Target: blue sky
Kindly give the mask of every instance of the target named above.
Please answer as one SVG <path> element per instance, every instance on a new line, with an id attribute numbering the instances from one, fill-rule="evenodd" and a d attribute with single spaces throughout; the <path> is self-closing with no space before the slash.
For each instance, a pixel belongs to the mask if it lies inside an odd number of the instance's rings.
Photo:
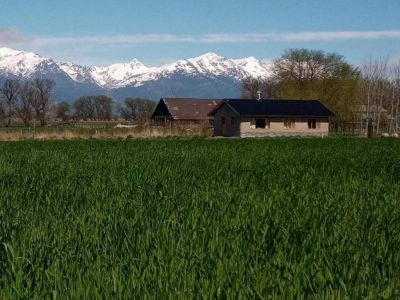
<path id="1" fill-rule="evenodd" d="M 387 57 L 393 61 L 400 58 L 400 0 L 317 0 L 280 0 L 275 1 L 261 0 L 234 1 L 222 0 L 172 0 L 134 1 L 70 0 L 66 1 L 44 0 L 27 1 L 19 0 L 0 0 L 0 47 L 4 46 L 31 51 L 63 61 L 68 61 L 89 65 L 128 61 L 134 57 L 149 65 L 157 65 L 177 59 L 195 56 L 208 52 L 214 52 L 229 58 L 252 56 L 262 59 L 273 59 L 279 57 L 285 49 L 302 47 L 323 50 L 343 54 L 351 63 L 358 64 L 370 57 Z"/>

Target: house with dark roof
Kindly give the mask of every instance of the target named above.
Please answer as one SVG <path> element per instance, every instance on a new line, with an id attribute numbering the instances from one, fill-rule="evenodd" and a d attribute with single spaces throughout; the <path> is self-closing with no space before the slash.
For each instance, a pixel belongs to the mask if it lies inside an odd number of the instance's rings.
<path id="1" fill-rule="evenodd" d="M 222 102 L 222 99 L 206 99 L 184 98 L 161 98 L 152 115 L 152 120 L 160 124 L 181 123 L 196 123 L 211 122 L 213 117 L 209 116 L 209 112 L 213 110 L 216 106 Z"/>
<path id="2" fill-rule="evenodd" d="M 263 99 L 259 100 L 251 99 L 225 99 L 218 104 L 209 114 L 213 118 L 213 126 L 214 136 L 231 136 L 252 137 L 275 136 L 324 136 L 329 134 L 329 118 L 335 114 L 325 106 L 319 100 L 281 100 Z"/>

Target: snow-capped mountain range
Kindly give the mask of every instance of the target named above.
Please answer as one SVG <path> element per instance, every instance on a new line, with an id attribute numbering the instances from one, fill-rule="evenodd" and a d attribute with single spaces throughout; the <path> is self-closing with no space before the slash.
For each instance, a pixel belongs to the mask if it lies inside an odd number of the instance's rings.
<path id="1" fill-rule="evenodd" d="M 25 79 L 37 77 L 53 79 L 56 83 L 55 91 L 55 98 L 71 100 L 79 96 L 100 93 L 110 95 L 118 99 L 126 97 L 147 97 L 156 99 L 162 96 L 191 97 L 238 97 L 240 93 L 240 81 L 247 76 L 264 78 L 270 76 L 270 65 L 253 57 L 238 59 L 228 59 L 213 53 L 208 53 L 194 58 L 184 59 L 158 67 L 147 67 L 138 60 L 134 59 L 126 63 L 119 63 L 104 67 L 96 66 L 91 67 L 78 65 L 71 62 L 57 62 L 50 58 L 46 58 L 34 53 L 6 48 L 0 48 L 0 80 L 6 78 L 21 78 Z"/>

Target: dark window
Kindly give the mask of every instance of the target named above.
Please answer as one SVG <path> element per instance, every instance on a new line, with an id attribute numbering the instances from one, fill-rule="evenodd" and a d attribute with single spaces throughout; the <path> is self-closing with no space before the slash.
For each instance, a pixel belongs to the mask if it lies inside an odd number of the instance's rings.
<path id="1" fill-rule="evenodd" d="M 266 120 L 264 119 L 257 119 L 255 120 L 256 126 L 256 128 L 266 128 Z"/>
<path id="2" fill-rule="evenodd" d="M 221 124 L 225 124 L 225 117 L 221 117 Z"/>
<path id="3" fill-rule="evenodd" d="M 316 119 L 309 119 L 308 122 L 308 128 L 311 129 L 316 129 L 317 127 L 317 123 Z"/>
<path id="4" fill-rule="evenodd" d="M 235 125 L 236 123 L 237 118 L 235 117 L 231 117 L 231 125 Z"/>

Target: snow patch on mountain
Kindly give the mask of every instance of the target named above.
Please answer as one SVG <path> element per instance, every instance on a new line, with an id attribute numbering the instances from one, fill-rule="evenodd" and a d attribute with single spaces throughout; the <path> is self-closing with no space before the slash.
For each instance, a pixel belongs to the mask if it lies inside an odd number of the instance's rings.
<path id="1" fill-rule="evenodd" d="M 259 77 L 263 78 L 268 77 L 271 73 L 269 64 L 252 57 L 237 59 L 228 59 L 214 53 L 210 52 L 194 58 L 183 59 L 158 67 L 147 67 L 138 60 L 134 59 L 126 63 L 119 63 L 101 67 L 99 66 L 90 67 L 78 65 L 71 62 L 62 62 L 58 63 L 49 58 L 46 58 L 34 53 L 6 48 L 0 48 L 0 75 L 12 75 L 24 78 L 28 78 L 39 75 L 43 76 L 55 74 L 68 78 L 77 83 L 89 83 L 100 88 L 110 90 L 128 87 L 140 87 L 149 82 L 154 82 L 162 79 L 177 78 L 181 76 L 188 78 L 194 78 L 198 77 L 205 78 L 212 80 L 216 78 L 229 78 L 237 82 L 246 77 Z"/>
<path id="2" fill-rule="evenodd" d="M 75 64 L 71 62 L 67 62 L 63 63 L 58 64 L 61 69 L 73 80 L 82 83 L 87 82 L 92 80 L 91 76 L 92 68 Z"/>
<path id="3" fill-rule="evenodd" d="M 59 71 L 59 66 L 51 59 L 45 58 L 38 55 L 30 52 L 20 51 L 8 48 L 0 48 L 0 73 L 10 74 L 21 77 L 29 77 L 35 73 L 41 73 L 44 75 L 49 73 L 53 71 Z"/>
<path id="4" fill-rule="evenodd" d="M 93 78 L 100 86 L 112 88 L 120 87 L 125 85 L 124 82 L 128 80 L 133 76 L 144 73 L 150 69 L 144 65 L 137 59 L 134 59 L 127 63 L 119 63 L 104 67 L 93 67 L 91 71 L 91 75 Z"/>

